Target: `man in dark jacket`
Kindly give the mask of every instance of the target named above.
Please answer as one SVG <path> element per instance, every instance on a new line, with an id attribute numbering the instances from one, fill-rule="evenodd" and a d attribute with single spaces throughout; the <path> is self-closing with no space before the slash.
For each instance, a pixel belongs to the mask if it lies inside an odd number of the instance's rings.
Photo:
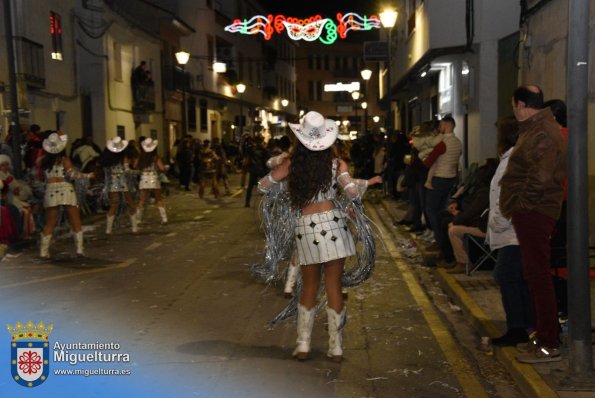
<path id="1" fill-rule="evenodd" d="M 559 334 L 555 293 L 550 272 L 550 237 L 557 219 L 559 218 L 564 194 L 563 183 L 566 173 L 566 144 L 550 108 L 543 109 L 543 94 L 538 86 L 526 85 L 518 88 L 514 91 L 512 102 L 514 114 L 519 123 L 519 137 L 508 163 L 507 169 L 501 181 L 500 206 L 503 217 L 511 218 L 520 246 L 523 264 L 523 274 L 528 283 L 535 320 L 536 338 L 527 353 L 517 356 L 517 360 L 524 363 L 534 363 L 560 361 Z"/>
<path id="2" fill-rule="evenodd" d="M 245 200 L 245 207 L 250 207 L 250 202 L 253 188 L 256 186 L 258 181 L 268 173 L 268 169 L 266 163 L 270 156 L 264 145 L 264 141 L 263 136 L 257 135 L 254 140 L 254 145 L 247 147 L 247 153 L 249 180 Z"/>

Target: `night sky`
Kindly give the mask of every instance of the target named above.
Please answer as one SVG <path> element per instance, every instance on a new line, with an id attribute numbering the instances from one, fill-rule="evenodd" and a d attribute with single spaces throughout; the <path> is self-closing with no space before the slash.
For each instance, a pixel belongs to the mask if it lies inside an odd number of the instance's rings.
<path id="1" fill-rule="evenodd" d="M 379 0 L 345 0 L 341 1 L 331 0 L 295 0 L 291 1 L 285 0 L 261 0 L 262 4 L 269 9 L 269 12 L 276 14 L 283 14 L 287 16 L 304 17 L 308 17 L 313 15 L 320 14 L 324 17 L 333 17 L 338 12 L 346 13 L 349 12 L 355 12 L 368 15 L 374 14 L 378 14 L 380 8 L 383 4 L 387 4 L 390 2 Z"/>

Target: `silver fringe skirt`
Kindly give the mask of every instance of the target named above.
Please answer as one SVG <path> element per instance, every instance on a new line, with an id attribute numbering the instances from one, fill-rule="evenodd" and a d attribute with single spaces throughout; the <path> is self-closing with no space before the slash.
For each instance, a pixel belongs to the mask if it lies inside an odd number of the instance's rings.
<path id="1" fill-rule="evenodd" d="M 295 241 L 297 252 L 299 265 L 316 264 L 327 262 L 333 260 L 355 255 L 356 253 L 354 241 L 346 221 L 344 213 L 338 209 L 329 210 L 329 211 L 302 216 L 297 219 L 295 230 Z"/>
<path id="2" fill-rule="evenodd" d="M 73 185 L 70 183 L 66 181 L 62 182 L 47 183 L 44 199 L 44 206 L 45 208 L 58 206 L 63 205 L 77 206 L 78 204 L 77 197 Z"/>

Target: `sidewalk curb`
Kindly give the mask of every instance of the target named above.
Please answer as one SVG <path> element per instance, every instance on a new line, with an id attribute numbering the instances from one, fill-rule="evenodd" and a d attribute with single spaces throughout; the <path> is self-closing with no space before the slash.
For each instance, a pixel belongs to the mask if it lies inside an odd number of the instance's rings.
<path id="1" fill-rule="evenodd" d="M 518 385 L 520 390 L 528 397 L 537 398 L 555 398 L 559 396 L 543 379 L 535 369 L 530 365 L 524 364 L 517 362 L 515 358 L 516 350 L 510 346 L 505 348 L 498 348 L 494 350 L 495 356 L 506 368 Z M 455 279 L 447 273 L 445 269 L 436 269 L 434 273 L 442 287 L 462 310 L 465 313 L 473 320 L 473 327 L 482 334 L 492 336 L 499 335 L 500 331 Z M 380 203 L 390 216 L 394 218 L 393 212 L 385 200 L 381 200 Z"/>
<path id="2" fill-rule="evenodd" d="M 554 398 L 559 396 L 555 391 L 551 389 L 534 368 L 530 365 L 524 364 L 517 362 L 515 358 L 516 350 L 510 346 L 505 348 L 496 348 L 494 351 L 496 357 L 506 368 L 517 383 L 520 389 L 527 397 L 542 398 Z M 483 311 L 464 290 L 455 279 L 448 274 L 445 269 L 437 269 L 435 274 L 441 285 L 466 314 L 470 315 L 474 321 L 475 328 L 483 334 L 493 336 L 501 333 L 492 322 L 487 317 Z"/>

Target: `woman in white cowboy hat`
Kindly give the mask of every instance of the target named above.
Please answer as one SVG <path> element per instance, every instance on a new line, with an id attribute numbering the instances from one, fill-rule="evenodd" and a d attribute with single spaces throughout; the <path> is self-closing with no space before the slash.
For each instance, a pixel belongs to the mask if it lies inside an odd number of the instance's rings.
<path id="1" fill-rule="evenodd" d="M 165 206 L 161 193 L 161 184 L 158 172 L 165 172 L 165 167 L 161 159 L 156 152 L 158 141 L 151 138 L 146 138 L 141 142 L 142 151 L 139 158 L 135 161 L 135 168 L 140 170 L 141 174 L 139 186 L 140 192 L 140 198 L 137 210 L 137 218 L 140 223 L 146 201 L 151 191 L 154 193 L 156 202 L 160 215 L 162 224 L 168 223 Z"/>
<path id="2" fill-rule="evenodd" d="M 367 186 L 383 182 L 379 175 L 368 180 L 356 180 L 349 177 L 347 164 L 337 157 L 332 146 L 337 137 L 337 127 L 334 121 L 326 119 L 318 112 L 308 112 L 302 119 L 300 124 L 288 124 L 298 139 L 295 144 L 291 155 L 259 182 L 259 189 L 264 192 L 273 189 L 283 189 L 286 185 L 289 195 L 291 207 L 299 213 L 295 226 L 295 255 L 302 272 L 303 287 L 297 308 L 298 326 L 297 346 L 292 355 L 300 360 L 307 359 L 310 349 L 310 338 L 314 320 L 317 294 L 320 284 L 321 272 L 324 268 L 324 281 L 328 302 L 327 310 L 329 339 L 329 347 L 327 355 L 337 362 L 342 361 L 342 332 L 346 312 L 342 292 L 342 279 L 345 258 L 356 254 L 354 241 L 349 231 L 345 214 L 334 203 L 339 185 L 349 198 L 360 198 Z"/>
<path id="3" fill-rule="evenodd" d="M 42 143 L 44 154 L 40 161 L 40 167 L 44 171 L 47 184 L 44 197 L 45 223 L 41 235 L 40 254 L 41 258 L 49 258 L 49 249 L 53 231 L 58 221 L 58 207 L 63 206 L 74 234 L 77 255 L 81 256 L 84 254 L 83 239 L 79 208 L 73 183 L 66 181 L 81 178 L 94 178 L 93 173 L 83 174 L 74 169 L 71 160 L 66 156 L 65 149 L 68 138 L 63 132 L 57 132 L 49 135 Z"/>
<path id="4" fill-rule="evenodd" d="M 113 225 L 118 207 L 123 199 L 128 207 L 132 232 L 134 233 L 138 232 L 138 226 L 136 216 L 136 206 L 134 204 L 126 174 L 129 170 L 130 161 L 126 155 L 126 149 L 128 145 L 128 141 L 117 136 L 107 141 L 106 148 L 100 157 L 99 162 L 104 168 L 105 172 L 105 186 L 109 196 L 110 207 L 107 214 L 106 227 L 106 235 L 112 234 Z"/>

